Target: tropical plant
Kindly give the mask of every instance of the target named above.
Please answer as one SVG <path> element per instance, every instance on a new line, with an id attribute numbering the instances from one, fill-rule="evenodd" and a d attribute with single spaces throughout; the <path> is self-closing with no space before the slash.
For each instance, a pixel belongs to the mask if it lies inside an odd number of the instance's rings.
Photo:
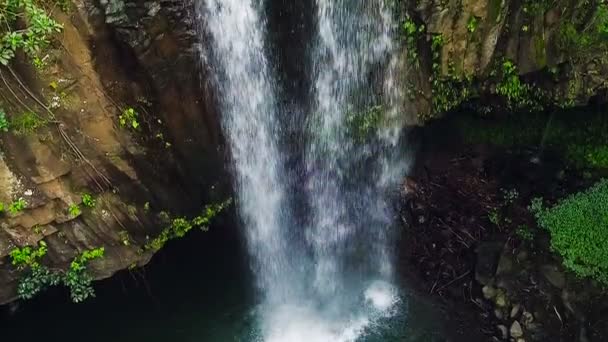
<path id="1" fill-rule="evenodd" d="M 48 46 L 51 35 L 62 30 L 62 26 L 50 17 L 40 5 L 38 1 L 32 0 L 5 0 L 0 2 L 0 22 L 2 22 L 0 30 L 0 64 L 4 65 L 8 65 L 15 55 L 18 50 L 22 50 L 32 59 L 37 57 L 41 50 Z M 18 23 L 25 23 L 25 28 L 18 27 Z"/>
<path id="2" fill-rule="evenodd" d="M 551 245 L 554 250 L 563 257 L 563 265 L 579 276 L 584 277 L 591 277 L 604 285 L 608 286 L 608 180 L 602 180 L 586 191 L 575 194 L 560 201 L 554 207 L 544 208 L 539 200 L 535 201 L 531 207 L 540 227 L 548 230 L 551 236 Z"/>

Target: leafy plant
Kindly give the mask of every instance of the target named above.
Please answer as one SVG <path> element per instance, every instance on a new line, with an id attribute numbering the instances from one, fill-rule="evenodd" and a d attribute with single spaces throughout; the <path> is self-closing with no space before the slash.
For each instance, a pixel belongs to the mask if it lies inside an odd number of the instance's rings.
<path id="1" fill-rule="evenodd" d="M 473 33 L 476 31 L 479 25 L 479 18 L 475 16 L 471 16 L 468 21 L 467 24 L 467 31 L 472 34 Z"/>
<path id="2" fill-rule="evenodd" d="M 34 248 L 27 246 L 20 248 L 16 248 L 10 251 L 9 255 L 11 259 L 12 265 L 17 267 L 19 269 L 24 269 L 28 267 L 35 268 L 40 266 L 39 261 L 41 258 L 45 256 L 48 250 L 46 243 L 44 241 L 40 241 L 38 248 Z"/>
<path id="3" fill-rule="evenodd" d="M 515 232 L 522 240 L 527 241 L 533 241 L 535 236 L 535 232 L 533 232 L 531 228 L 525 225 L 520 225 Z"/>
<path id="4" fill-rule="evenodd" d="M 25 112 L 21 114 L 13 117 L 10 124 L 15 133 L 23 135 L 30 134 L 34 132 L 39 128 L 44 126 L 47 123 L 45 119 L 32 112 Z"/>
<path id="5" fill-rule="evenodd" d="M 510 190 L 505 189 L 501 189 L 503 200 L 503 206 L 508 206 L 514 203 L 514 202 L 519 196 L 519 192 L 515 189 L 508 189 Z"/>
<path id="6" fill-rule="evenodd" d="M 410 61 L 414 66 L 419 67 L 419 55 L 417 47 L 418 41 L 422 36 L 426 29 L 424 24 L 417 25 L 415 21 L 410 17 L 408 16 L 404 22 L 402 26 L 403 33 L 405 37 L 406 41 L 407 51 L 408 57 Z"/>
<path id="7" fill-rule="evenodd" d="M 71 262 L 69 270 L 65 274 L 63 278 L 63 282 L 65 286 L 69 287 L 72 301 L 76 303 L 79 303 L 95 295 L 92 285 L 93 278 L 87 271 L 87 266 L 90 261 L 103 257 L 106 250 L 102 247 L 96 249 L 84 251 L 81 255 L 78 256 Z"/>
<path id="8" fill-rule="evenodd" d="M 9 206 L 9 212 L 14 215 L 20 212 L 25 209 L 27 205 L 26 201 L 22 198 L 20 198 L 16 201 L 12 202 Z"/>
<path id="9" fill-rule="evenodd" d="M 549 231 L 551 235 L 551 244 L 553 249 L 562 256 L 564 266 L 579 276 L 584 277 L 591 277 L 604 285 L 608 286 L 608 180 L 602 180 L 586 191 L 575 194 L 562 200 L 552 207 L 544 208 L 537 203 L 533 206 L 539 226 Z"/>
<path id="10" fill-rule="evenodd" d="M 512 109 L 517 109 L 527 107 L 534 107 L 536 104 L 534 94 L 531 86 L 522 82 L 519 76 L 516 65 L 511 60 L 505 60 L 502 64 L 502 77 L 500 82 L 496 86 L 496 93 L 504 97 L 507 101 L 507 106 Z"/>
<path id="11" fill-rule="evenodd" d="M 62 26 L 51 18 L 39 4 L 36 0 L 5 0 L 0 3 L 0 20 L 3 24 L 0 29 L 0 64 L 4 65 L 8 65 L 15 55 L 18 50 L 23 50 L 30 58 L 35 58 L 41 50 L 48 46 L 51 35 L 61 31 Z M 18 23 L 25 23 L 25 28 L 18 27 Z"/>
<path id="12" fill-rule="evenodd" d="M 7 132 L 8 132 L 10 126 L 9 123 L 8 119 L 7 119 L 5 111 L 1 108 L 0 109 L 0 131 Z"/>
<path id="13" fill-rule="evenodd" d="M 73 204 L 69 206 L 68 211 L 70 215 L 70 216 L 75 217 L 80 216 L 82 212 L 80 206 L 77 204 Z"/>
<path id="14" fill-rule="evenodd" d="M 135 130 L 139 129 L 140 125 L 138 119 L 139 114 L 132 108 L 128 108 L 123 111 L 123 112 L 119 117 L 119 122 L 120 126 L 124 128 L 127 127 L 132 129 Z"/>
<path id="15" fill-rule="evenodd" d="M 147 243 L 144 248 L 148 250 L 159 251 L 170 239 L 180 238 L 184 236 L 191 230 L 196 227 L 206 231 L 211 220 L 232 203 L 232 199 L 230 199 L 218 204 L 209 205 L 205 207 L 202 214 L 190 220 L 180 217 L 172 219 L 170 226 L 162 230 L 158 236 Z"/>
<path id="16" fill-rule="evenodd" d="M 498 209 L 494 209 L 489 212 L 488 217 L 491 223 L 497 226 L 500 226 L 501 222 L 501 217 L 499 212 Z"/>
<path id="17" fill-rule="evenodd" d="M 87 193 L 83 193 L 81 197 L 82 199 L 82 204 L 86 207 L 90 208 L 94 208 L 96 204 L 96 201 L 91 194 Z"/>

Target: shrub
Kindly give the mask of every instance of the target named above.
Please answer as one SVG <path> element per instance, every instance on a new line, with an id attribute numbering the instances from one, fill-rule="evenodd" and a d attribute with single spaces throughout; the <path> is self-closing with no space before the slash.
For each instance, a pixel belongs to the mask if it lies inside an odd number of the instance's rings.
<path id="1" fill-rule="evenodd" d="M 0 2 L 0 21 L 3 25 L 0 29 L 0 64 L 4 65 L 8 65 L 13 58 L 18 50 L 23 50 L 29 57 L 34 58 L 48 45 L 52 34 L 61 31 L 62 26 L 51 18 L 39 5 L 38 1 L 30 0 L 5 0 Z M 15 29 L 18 22 L 27 24 L 25 28 Z"/>
<path id="2" fill-rule="evenodd" d="M 551 208 L 542 208 L 536 199 L 535 208 L 535 215 L 540 226 L 550 232 L 552 248 L 563 257 L 564 266 L 579 276 L 584 277 L 591 277 L 604 285 L 608 286 L 608 180 L 602 180 L 587 191 L 575 194 L 561 201 Z"/>
<path id="3" fill-rule="evenodd" d="M 78 303 L 94 296 L 94 291 L 91 284 L 93 280 L 92 276 L 88 273 L 86 267 L 91 260 L 103 257 L 104 253 L 104 247 L 85 251 L 79 255 L 71 262 L 70 267 L 67 271 L 59 270 L 52 270 L 41 264 L 40 261 L 47 253 L 47 246 L 45 242 L 41 241 L 38 248 L 28 246 L 21 248 L 15 248 L 9 254 L 13 264 L 18 270 L 25 271 L 24 276 L 20 279 L 17 290 L 18 294 L 21 299 L 31 299 L 40 292 L 51 286 L 59 285 L 61 283 L 70 289 L 72 302 Z"/>

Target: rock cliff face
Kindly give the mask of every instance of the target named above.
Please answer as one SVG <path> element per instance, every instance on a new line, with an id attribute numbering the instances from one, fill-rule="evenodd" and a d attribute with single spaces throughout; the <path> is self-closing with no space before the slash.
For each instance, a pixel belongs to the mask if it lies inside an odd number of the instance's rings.
<path id="1" fill-rule="evenodd" d="M 487 106 L 506 105 L 509 110 L 540 109 L 586 105 L 591 99 L 605 102 L 608 74 L 606 27 L 608 20 L 606 4 L 599 1 L 575 0 L 542 1 L 480 0 L 420 0 L 400 2 L 405 24 L 403 30 L 404 39 L 408 42 L 405 47 L 410 66 L 410 93 L 415 104 L 417 117 L 410 121 L 423 123 L 426 119 L 439 116 L 468 102 L 475 102 L 478 109 L 489 111 Z"/>
<path id="2" fill-rule="evenodd" d="M 0 304 L 16 299 L 16 287 L 22 274 L 10 264 L 9 252 L 15 248 L 35 245 L 43 239 L 49 248 L 43 262 L 52 268 L 66 269 L 73 258 L 84 250 L 105 247 L 105 257 L 91 263 L 90 270 L 96 278 L 109 277 L 116 271 L 147 262 L 154 251 L 142 247 L 159 233 L 164 224 L 157 214 L 163 212 L 179 215 L 197 214 L 204 204 L 226 195 L 226 181 L 218 182 L 223 174 L 221 139 L 213 101 L 200 78 L 195 31 L 190 18 L 188 1 L 98 1 L 78 0 L 67 14 L 56 10 L 53 15 L 63 26 L 63 30 L 44 58 L 45 66 L 36 71 L 25 58 L 20 58 L 9 68 L 1 68 L 0 103 L 11 119 L 31 112 L 36 114 L 38 124 L 20 132 L 14 129 L 0 135 L 0 201 L 7 209 L 0 215 Z M 119 117 L 127 107 L 137 112 L 138 129 L 130 129 L 119 124 Z M 82 193 L 92 194 L 97 203 L 92 209 L 82 205 Z M 26 205 L 22 210 L 10 212 L 7 206 L 20 200 Z M 80 212 L 70 211 L 77 205 Z"/>

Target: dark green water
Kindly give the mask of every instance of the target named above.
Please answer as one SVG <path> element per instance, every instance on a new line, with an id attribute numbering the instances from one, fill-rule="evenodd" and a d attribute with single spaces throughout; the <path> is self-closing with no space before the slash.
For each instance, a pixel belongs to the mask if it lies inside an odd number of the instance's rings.
<path id="1" fill-rule="evenodd" d="M 252 277 L 236 231 L 216 227 L 214 231 L 206 234 L 197 232 L 186 239 L 169 244 L 144 270 L 120 273 L 112 279 L 99 282 L 95 285 L 97 297 L 83 304 L 71 304 L 67 293 L 62 289 L 53 289 L 33 300 L 20 306 L 16 313 L 10 314 L 8 308 L 1 310 L 0 325 L 3 338 L 8 341 L 91 342 L 205 342 L 256 341 L 255 331 L 258 325 Z M 431 306 L 411 296 L 405 296 L 398 314 L 391 318 L 371 325 L 360 342 L 399 341 L 427 342 L 448 340 L 440 336 L 444 323 L 441 314 Z"/>

